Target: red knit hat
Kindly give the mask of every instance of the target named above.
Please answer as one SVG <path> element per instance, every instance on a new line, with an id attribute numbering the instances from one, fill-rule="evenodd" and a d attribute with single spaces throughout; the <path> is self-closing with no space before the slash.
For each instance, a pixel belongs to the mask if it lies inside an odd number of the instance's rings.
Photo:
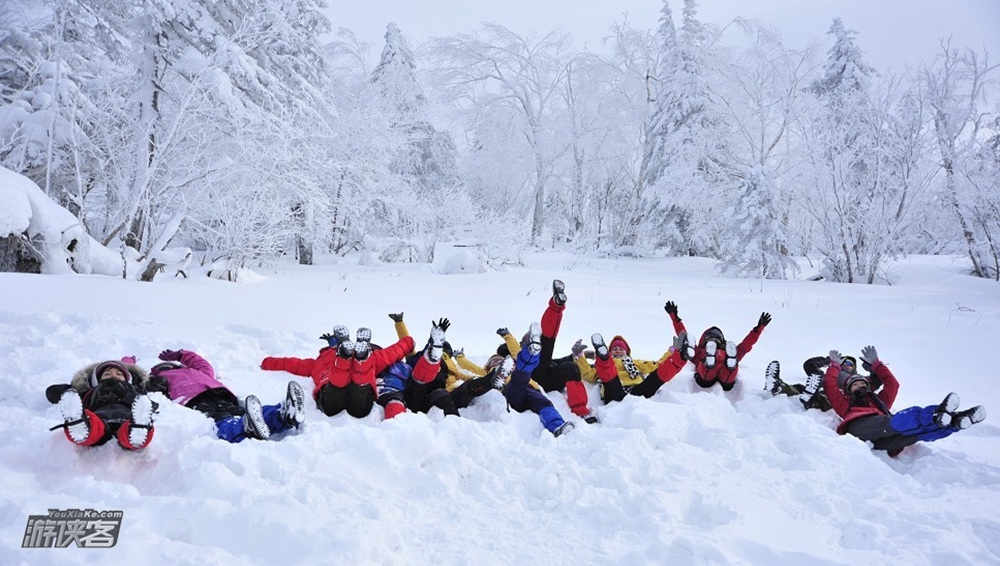
<path id="1" fill-rule="evenodd" d="M 629 345 L 622 336 L 615 336 L 611 341 L 608 347 L 609 351 L 617 347 L 621 347 L 626 351 L 627 355 L 631 355 L 631 350 Z"/>

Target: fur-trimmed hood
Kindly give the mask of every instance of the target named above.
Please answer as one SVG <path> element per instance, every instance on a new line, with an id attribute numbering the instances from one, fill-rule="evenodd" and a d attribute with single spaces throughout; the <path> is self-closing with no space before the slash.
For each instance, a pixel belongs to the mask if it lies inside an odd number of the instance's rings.
<path id="1" fill-rule="evenodd" d="M 131 381 L 136 390 L 142 392 L 146 391 L 149 379 L 148 373 L 141 367 L 134 363 L 134 358 L 128 357 L 121 360 L 114 360 L 127 368 L 131 376 Z M 70 384 L 76 390 L 82 395 L 91 389 L 90 379 L 96 369 L 107 362 L 108 360 L 93 363 L 79 370 L 74 374 Z"/>

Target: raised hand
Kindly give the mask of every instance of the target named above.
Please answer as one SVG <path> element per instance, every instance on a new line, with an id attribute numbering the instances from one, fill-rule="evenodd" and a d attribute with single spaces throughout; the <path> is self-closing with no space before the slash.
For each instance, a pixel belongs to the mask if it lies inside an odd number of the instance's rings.
<path id="1" fill-rule="evenodd" d="M 496 330 L 496 332 L 499 336 L 504 337 L 510 334 L 509 328 L 505 327 L 501 327 Z"/>
<path id="2" fill-rule="evenodd" d="M 181 351 L 177 350 L 173 350 L 165 349 L 159 353 L 158 358 L 164 361 L 179 361 L 181 358 Z"/>
<path id="3" fill-rule="evenodd" d="M 878 354 L 876 349 L 873 345 L 869 345 L 862 348 L 860 356 L 862 360 L 870 365 L 874 365 L 875 363 L 879 361 Z"/>
<path id="4" fill-rule="evenodd" d="M 841 365 L 843 361 L 843 355 L 837 350 L 831 350 L 829 353 L 829 359 L 832 364 Z"/>
<path id="5" fill-rule="evenodd" d="M 678 316 L 678 309 L 676 304 L 672 301 L 667 301 L 663 309 L 670 315 L 678 320 L 681 320 Z"/>
<path id="6" fill-rule="evenodd" d="M 448 318 L 440 318 L 437 323 L 432 322 L 433 326 L 442 330 L 446 332 L 450 325 L 451 324 Z"/>
<path id="7" fill-rule="evenodd" d="M 770 314 L 766 312 L 762 312 L 758 321 L 757 327 L 761 329 L 765 327 L 771 322 L 772 318 Z"/>
<path id="8" fill-rule="evenodd" d="M 388 316 L 396 323 L 402 322 L 403 320 L 403 313 L 401 312 L 399 313 L 389 313 Z"/>

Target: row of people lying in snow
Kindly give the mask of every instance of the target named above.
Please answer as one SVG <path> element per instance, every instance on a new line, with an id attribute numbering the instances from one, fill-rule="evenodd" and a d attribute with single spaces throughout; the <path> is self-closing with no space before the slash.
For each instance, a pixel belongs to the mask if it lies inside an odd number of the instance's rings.
<path id="1" fill-rule="evenodd" d="M 719 327 L 708 328 L 695 343 L 690 341 L 676 304 L 669 300 L 664 306 L 676 332 L 671 346 L 656 362 L 632 358 L 629 343 L 619 335 L 606 342 L 601 334 L 591 335 L 592 352 L 578 339 L 567 357 L 554 358 L 555 344 L 567 302 L 564 283 L 557 279 L 540 323 L 534 323 L 519 341 L 505 327 L 497 330 L 503 342 L 482 368 L 451 347 L 444 337 L 451 323 L 445 317 L 433 323 L 427 344 L 418 351 L 400 313 L 391 314 L 399 340 L 384 348 L 371 343 L 371 329 L 359 328 L 353 341 L 343 325 L 320 337 L 328 343 L 315 358 L 265 357 L 261 369 L 287 372 L 313 380 L 312 396 L 318 409 L 330 417 L 345 411 L 357 419 L 368 416 L 377 403 L 387 420 L 407 410 L 426 413 L 435 407 L 452 416 L 492 389 L 499 390 L 514 411 L 536 413 L 545 429 L 558 437 L 574 427 L 573 421 L 564 419 L 545 392 L 564 392 L 571 411 L 586 423 L 598 423 L 589 408 L 585 380 L 598 384 L 603 403 L 621 401 L 627 394 L 650 398 L 690 361 L 694 366 L 694 382 L 707 389 L 718 383 L 725 392 L 735 387 L 740 361 L 749 353 L 772 318 L 766 311 L 740 344 L 727 340 Z M 76 373 L 71 383 L 51 385 L 45 393 L 50 402 L 58 405 L 65 422 L 52 429 L 62 428 L 69 441 L 82 446 L 102 445 L 114 437 L 124 449 L 137 450 L 148 445 L 153 435 L 153 417 L 157 406 L 146 394 L 156 392 L 214 419 L 218 437 L 234 443 L 249 438 L 260 439 L 301 426 L 304 419 L 305 392 L 296 381 L 289 381 L 283 403 L 264 406 L 254 394 L 242 401 L 216 378 L 212 365 L 192 350 L 164 350 L 148 375 L 131 357 L 92 364 Z M 890 412 L 899 384 L 871 345 L 861 355 L 870 377 L 856 373 L 856 359 L 831 351 L 829 356 L 809 359 L 804 367 L 808 378 L 804 385 L 789 385 L 781 380 L 778 362 L 772 362 L 765 373 L 765 387 L 772 394 L 796 395 L 806 408 L 833 409 L 843 419 L 837 432 L 851 434 L 892 455 L 915 442 L 939 439 L 986 419 L 983 406 L 959 412 L 957 394 L 949 393 L 939 405 L 909 408 L 894 414 Z"/>

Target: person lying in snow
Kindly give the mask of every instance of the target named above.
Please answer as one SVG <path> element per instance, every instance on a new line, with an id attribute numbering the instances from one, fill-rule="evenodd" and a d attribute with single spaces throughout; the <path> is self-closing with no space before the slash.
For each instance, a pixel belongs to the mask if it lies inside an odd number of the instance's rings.
<path id="1" fill-rule="evenodd" d="M 427 344 L 422 350 L 410 352 L 407 357 L 392 364 L 375 378 L 378 392 L 377 403 L 383 407 L 386 420 L 404 412 L 407 408 L 415 412 L 428 412 L 431 407 L 439 407 L 447 414 L 458 415 L 458 411 L 444 386 L 447 373 L 442 363 L 446 341 L 445 334 L 451 323 L 447 318 L 442 318 L 437 322 L 432 322 L 432 327 Z M 396 330 L 400 339 L 410 336 L 403 320 L 403 313 L 395 313 L 388 316 L 394 321 Z"/>
<path id="2" fill-rule="evenodd" d="M 67 439 L 80 446 L 99 446 L 115 437 L 122 448 L 128 450 L 138 450 L 146 447 L 153 438 L 153 416 L 156 406 L 145 393 L 148 377 L 145 371 L 135 364 L 135 358 L 131 356 L 92 364 L 76 372 L 69 384 L 53 384 L 46 389 L 46 396 L 50 403 L 57 404 L 65 422 L 51 429 L 62 428 Z"/>
<path id="3" fill-rule="evenodd" d="M 780 363 L 776 360 L 770 362 L 765 371 L 765 380 L 764 389 L 774 395 L 782 394 L 796 397 L 806 410 L 815 408 L 825 412 L 833 409 L 822 387 L 824 371 L 830 363 L 827 355 L 810 358 L 804 362 L 803 367 L 806 374 L 805 382 L 800 384 L 790 384 L 782 380 L 780 376 Z M 845 356 L 841 365 L 841 370 L 838 376 L 838 384 L 842 387 L 848 378 L 858 374 L 856 358 L 849 356 Z M 873 390 L 877 392 L 882 385 L 881 381 L 877 376 L 869 375 Z M 871 369 L 866 367 L 867 372 Z"/>
<path id="4" fill-rule="evenodd" d="M 606 344 L 602 335 L 597 332 L 590 337 L 596 354 L 593 368 L 583 356 L 577 356 L 576 362 L 584 379 L 592 382 L 599 381 L 602 401 L 606 403 L 623 400 L 626 395 L 640 396 L 650 398 L 666 383 L 673 379 L 686 363 L 687 333 L 682 332 L 674 338 L 672 346 L 656 361 L 632 359 L 630 345 L 622 336 L 616 335 L 611 341 L 610 346 Z"/>
<path id="5" fill-rule="evenodd" d="M 697 345 L 689 344 L 686 355 L 695 365 L 694 379 L 699 386 L 710 389 L 717 381 L 724 391 L 730 391 L 735 385 L 739 368 L 739 363 L 757 342 L 763 330 L 772 321 L 769 313 L 764 312 L 760 316 L 757 324 L 739 344 L 726 339 L 720 328 L 714 326 L 704 331 Z M 677 304 L 668 300 L 664 308 L 671 318 L 676 335 L 687 331 L 678 313 Z"/>
<path id="6" fill-rule="evenodd" d="M 978 406 L 958 412 L 959 400 L 957 393 L 949 393 L 939 405 L 924 407 L 910 407 L 893 414 L 890 410 L 898 392 L 899 384 L 894 375 L 880 359 L 875 348 L 870 345 L 862 348 L 861 359 L 871 367 L 872 372 L 883 384 L 882 391 L 876 394 L 872 380 L 860 374 L 850 375 L 842 384 L 837 382 L 845 359 L 839 351 L 831 350 L 829 354 L 829 365 L 823 379 L 823 388 L 834 410 L 842 420 L 837 429 L 838 434 L 850 434 L 862 440 L 871 442 L 875 450 L 884 450 L 891 456 L 896 456 L 906 447 L 920 441 L 935 441 L 983 421 L 987 415 L 984 407 Z"/>
<path id="7" fill-rule="evenodd" d="M 273 434 L 299 427 L 304 421 L 305 392 L 295 380 L 288 383 L 284 403 L 263 406 L 260 400 L 254 395 L 247 396 L 242 407 L 234 393 L 217 379 L 213 368 L 209 362 L 196 353 L 188 350 L 162 350 L 158 357 L 162 362 L 152 366 L 148 388 L 149 392 L 160 392 L 177 403 L 200 412 L 215 420 L 217 437 L 232 443 L 237 443 L 249 438 L 266 440 Z"/>
<path id="8" fill-rule="evenodd" d="M 261 364 L 261 368 L 270 371 L 286 371 L 295 375 L 311 377 L 314 383 L 313 396 L 319 409 L 327 415 L 332 416 L 344 411 L 356 418 L 363 418 L 370 414 L 377 396 L 376 377 L 394 363 L 403 359 L 407 353 L 413 350 L 413 337 L 406 336 L 389 347 L 373 349 L 371 343 L 371 330 L 365 327 L 359 328 L 356 334 L 356 341 L 352 343 L 347 327 L 337 325 L 332 334 L 323 334 L 320 338 L 328 342 L 328 346 L 321 349 L 318 358 L 266 357 Z"/>
<path id="9" fill-rule="evenodd" d="M 575 427 L 572 422 L 565 421 L 537 384 L 530 385 L 532 374 L 538 366 L 542 349 L 542 332 L 540 323 L 532 323 L 522 342 L 518 344 L 516 358 L 507 355 L 497 370 L 498 381 L 504 381 L 502 392 L 508 403 L 509 407 L 518 412 L 531 411 L 537 414 L 543 426 L 556 437 L 560 436 Z M 504 337 L 509 349 L 513 345 L 510 333 L 505 327 L 496 332 Z"/>
<path id="10" fill-rule="evenodd" d="M 567 300 L 564 283 L 557 279 L 552 284 L 553 293 L 541 318 L 541 348 L 538 365 L 532 372 L 531 381 L 541 387 L 544 392 L 560 391 L 565 393 L 571 411 L 589 424 L 597 423 L 597 418 L 591 414 L 588 404 L 587 391 L 581 379 L 581 371 L 571 356 L 553 359 L 556 338 L 558 334 Z M 505 339 L 506 351 L 499 349 L 498 354 L 508 354 L 515 358 L 520 352 L 520 344 L 509 333 L 501 336 Z"/>

